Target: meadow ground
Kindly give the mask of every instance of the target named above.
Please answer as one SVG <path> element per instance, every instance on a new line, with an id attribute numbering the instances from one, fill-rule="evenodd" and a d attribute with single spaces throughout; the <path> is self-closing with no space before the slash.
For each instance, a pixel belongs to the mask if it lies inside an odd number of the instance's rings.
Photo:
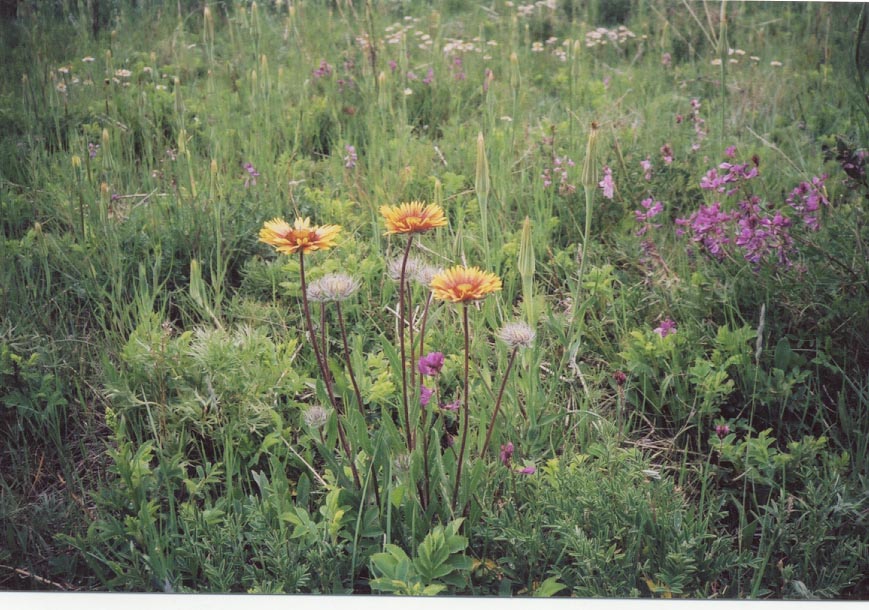
<path id="1" fill-rule="evenodd" d="M 691 598 L 869 599 L 869 158 L 869 42 L 866 4 L 636 0 L 268 2 L 23 1 L 0 24 L 0 485 L 0 588 L 10 590 L 339 593 Z"/>

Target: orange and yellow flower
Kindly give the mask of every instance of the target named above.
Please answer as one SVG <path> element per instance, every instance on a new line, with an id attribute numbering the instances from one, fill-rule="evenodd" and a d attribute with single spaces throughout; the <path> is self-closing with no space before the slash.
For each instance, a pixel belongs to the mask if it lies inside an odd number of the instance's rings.
<path id="1" fill-rule="evenodd" d="M 397 206 L 381 206 L 380 212 L 386 220 L 387 234 L 412 233 L 419 233 L 447 225 L 443 209 L 438 204 L 425 204 L 418 201 L 403 203 Z"/>
<path id="2" fill-rule="evenodd" d="M 259 233 L 259 240 L 272 246 L 279 252 L 287 254 L 293 254 L 299 251 L 305 253 L 318 250 L 326 250 L 335 245 L 336 238 L 341 229 L 340 225 L 333 225 L 311 226 L 309 218 L 297 218 L 292 226 L 282 219 L 275 218 L 266 222 Z"/>
<path id="3" fill-rule="evenodd" d="M 477 267 L 455 266 L 440 273 L 433 278 L 430 285 L 432 289 L 434 297 L 440 300 L 461 303 L 482 299 L 491 293 L 501 290 L 502 286 L 500 278 L 494 274 L 483 271 Z"/>

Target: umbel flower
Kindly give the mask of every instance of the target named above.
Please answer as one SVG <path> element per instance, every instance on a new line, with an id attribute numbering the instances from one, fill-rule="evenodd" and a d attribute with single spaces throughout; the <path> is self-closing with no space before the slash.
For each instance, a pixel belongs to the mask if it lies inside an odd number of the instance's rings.
<path id="1" fill-rule="evenodd" d="M 457 303 L 465 303 L 485 298 L 489 294 L 501 290 L 502 286 L 500 278 L 492 273 L 482 271 L 477 267 L 454 266 L 435 276 L 430 283 L 435 299 Z"/>
<path id="2" fill-rule="evenodd" d="M 420 233 L 447 225 L 443 209 L 438 204 L 426 204 L 417 201 L 403 203 L 397 206 L 381 206 L 380 211 L 385 220 L 387 228 L 387 234 L 397 234 Z"/>
<path id="3" fill-rule="evenodd" d="M 265 222 L 259 233 L 259 240 L 272 246 L 279 252 L 286 254 L 294 254 L 299 251 L 306 253 L 318 250 L 326 250 L 335 245 L 336 238 L 341 229 L 340 225 L 333 225 L 311 226 L 309 218 L 297 218 L 292 226 L 282 219 L 276 218 L 270 221 Z"/>
<path id="4" fill-rule="evenodd" d="M 307 288 L 307 297 L 310 301 L 319 302 L 340 302 L 345 300 L 354 294 L 360 288 L 360 280 L 343 273 L 332 273 L 326 275 L 310 284 Z"/>

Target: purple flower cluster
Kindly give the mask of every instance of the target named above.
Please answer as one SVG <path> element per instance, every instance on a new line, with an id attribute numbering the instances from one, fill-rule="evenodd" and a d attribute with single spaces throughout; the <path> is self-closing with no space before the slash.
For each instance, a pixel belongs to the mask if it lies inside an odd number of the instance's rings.
<path id="1" fill-rule="evenodd" d="M 693 242 L 701 244 L 711 255 L 718 259 L 724 258 L 726 251 L 726 246 L 730 241 L 728 224 L 733 218 L 732 214 L 721 211 L 721 205 L 718 201 L 706 206 L 702 206 L 687 218 L 677 218 L 675 222 L 677 226 L 676 234 L 680 236 L 689 231 Z M 681 227 L 688 227 L 687 231 Z"/>
<path id="2" fill-rule="evenodd" d="M 700 182 L 700 188 L 737 200 L 725 210 L 721 201 L 702 206 L 688 217 L 675 219 L 677 235 L 689 235 L 692 242 L 700 244 L 709 255 L 720 260 L 728 254 L 731 245 L 741 250 L 743 258 L 757 268 L 766 259 L 789 268 L 792 264 L 789 256 L 794 248 L 794 240 L 790 233 L 793 223 L 792 216 L 785 213 L 788 208 L 777 209 L 763 202 L 759 196 L 752 193 L 749 182 L 758 176 L 759 158 L 753 157 L 750 163 L 735 163 L 725 162 L 707 172 Z M 819 230 L 818 210 L 830 203 L 824 194 L 826 174 L 798 185 L 786 200 L 789 207 L 811 230 Z M 735 156 L 735 147 L 731 146 L 724 152 L 729 159 Z"/>
<path id="3" fill-rule="evenodd" d="M 717 169 L 710 169 L 707 173 L 701 180 L 700 185 L 703 190 L 713 190 L 731 196 L 736 193 L 739 187 L 745 182 L 758 176 L 758 169 L 756 165 L 752 165 L 749 169 L 749 163 L 739 164 L 733 164 L 726 162 L 722 162 Z M 720 174 L 718 170 L 723 170 Z"/>
<path id="4" fill-rule="evenodd" d="M 672 149 L 669 144 L 665 144 L 660 148 L 660 152 L 662 156 L 664 163 L 668 165 L 672 164 L 674 159 Z"/>
<path id="5" fill-rule="evenodd" d="M 739 212 L 734 215 L 736 221 L 738 233 L 734 243 L 745 251 L 744 258 L 756 265 L 769 255 L 774 255 L 780 263 L 789 267 L 791 263 L 787 255 L 793 246 L 793 240 L 788 231 L 792 221 L 778 211 L 771 217 L 763 213 L 759 205 L 760 199 L 753 195 L 747 200 L 739 203 Z"/>
<path id="6" fill-rule="evenodd" d="M 645 211 L 641 210 L 635 210 L 635 218 L 641 225 L 635 234 L 642 237 L 650 228 L 661 228 L 660 224 L 651 223 L 650 220 L 663 211 L 663 204 L 659 201 L 654 201 L 651 197 L 643 200 L 640 204 Z"/>
<path id="7" fill-rule="evenodd" d="M 786 201 L 797 213 L 811 230 L 816 231 L 820 229 L 820 222 L 817 214 L 821 205 L 828 206 L 830 202 L 823 193 L 827 176 L 828 175 L 824 174 L 819 177 L 816 176 L 812 178 L 811 183 L 803 181 L 790 194 Z"/>
<path id="8" fill-rule="evenodd" d="M 98 144 L 91 143 L 89 142 L 87 146 L 88 146 L 88 148 L 89 158 L 92 159 L 96 158 L 100 145 Z"/>
<path id="9" fill-rule="evenodd" d="M 439 352 L 432 352 L 418 359 L 418 368 L 420 373 L 425 376 L 429 376 L 433 377 L 439 374 L 444 364 L 445 358 L 443 353 Z"/>
<path id="10" fill-rule="evenodd" d="M 568 173 L 568 168 L 575 167 L 575 163 L 571 158 L 555 156 L 553 160 L 553 167 L 544 169 L 542 176 L 544 188 L 549 188 L 553 183 L 555 179 L 558 179 L 558 192 L 562 195 L 568 195 L 576 192 L 576 186 L 569 182 Z"/>
<path id="11" fill-rule="evenodd" d="M 463 62 L 461 57 L 454 57 L 451 66 L 454 80 L 462 81 L 466 79 L 466 75 L 463 68 Z"/>

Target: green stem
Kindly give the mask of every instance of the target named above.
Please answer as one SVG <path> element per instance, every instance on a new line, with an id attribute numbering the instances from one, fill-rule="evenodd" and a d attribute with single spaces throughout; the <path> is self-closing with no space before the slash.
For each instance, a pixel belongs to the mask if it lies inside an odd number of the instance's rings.
<path id="1" fill-rule="evenodd" d="M 464 302 L 463 307 L 464 354 L 464 379 L 462 441 L 459 454 L 457 460 L 457 470 L 455 483 L 452 500 L 452 510 L 455 511 L 457 503 L 459 489 L 462 472 L 463 461 L 468 433 L 469 419 L 469 336 L 468 313 L 468 305 Z"/>
<path id="2" fill-rule="evenodd" d="M 500 387 L 495 406 L 487 433 L 481 453 L 481 456 L 485 456 L 486 451 L 489 445 L 502 400 L 508 377 L 514 363 L 518 351 L 518 347 L 514 347 L 509 359 L 507 368 L 506 370 Z"/>
<path id="3" fill-rule="evenodd" d="M 406 267 L 413 239 L 413 233 L 409 234 L 407 244 L 402 261 L 399 283 L 399 336 L 402 376 L 402 399 L 405 422 L 406 434 L 406 440 L 409 452 L 413 451 L 413 437 L 411 428 L 407 387 L 407 367 L 405 337 L 405 295 Z"/>

